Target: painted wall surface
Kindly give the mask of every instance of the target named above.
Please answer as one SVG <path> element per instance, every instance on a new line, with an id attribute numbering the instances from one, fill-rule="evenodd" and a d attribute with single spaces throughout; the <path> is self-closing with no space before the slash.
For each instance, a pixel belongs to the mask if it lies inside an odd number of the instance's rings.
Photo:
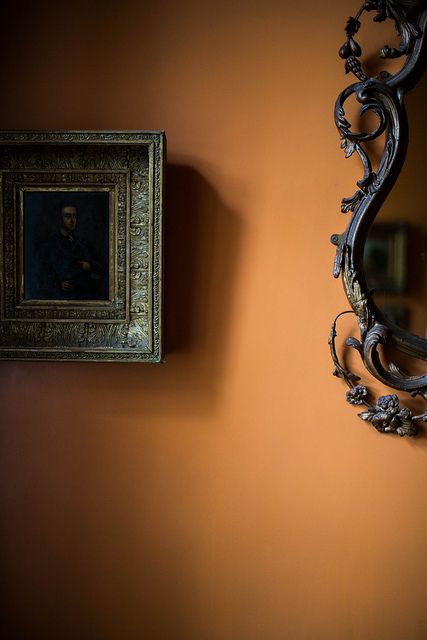
<path id="1" fill-rule="evenodd" d="M 1 73 L 1 128 L 165 129 L 168 136 L 166 323 L 168 355 L 164 365 L 0 363 L 0 490 L 2 639 L 13 640 L 417 640 L 427 638 L 427 551 L 427 441 L 384 437 L 362 423 L 344 399 L 345 387 L 332 376 L 327 341 L 332 316 L 348 306 L 340 284 L 331 278 L 333 251 L 328 236 L 343 229 L 346 220 L 339 212 L 339 198 L 350 194 L 361 174 L 356 158 L 345 162 L 331 116 L 335 97 L 349 80 L 337 55 L 346 19 L 360 4 L 355 0 L 288 2 L 281 0 L 192 0 L 153 2 L 5 2 L 0 23 Z"/>

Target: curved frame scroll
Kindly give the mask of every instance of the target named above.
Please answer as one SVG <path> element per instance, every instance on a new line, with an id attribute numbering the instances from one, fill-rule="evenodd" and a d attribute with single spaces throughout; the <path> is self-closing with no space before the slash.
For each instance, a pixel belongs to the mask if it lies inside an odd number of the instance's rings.
<path id="1" fill-rule="evenodd" d="M 334 234 L 330 240 L 336 247 L 333 275 L 337 279 L 341 273 L 344 288 L 352 310 L 342 313 L 354 313 L 359 324 L 360 338 L 347 338 L 346 345 L 357 350 L 368 371 L 385 385 L 423 397 L 427 401 L 427 373 L 420 376 L 409 376 L 392 363 L 384 364 L 379 353 L 379 345 L 390 344 L 414 357 L 427 359 L 427 341 L 390 324 L 375 305 L 365 279 L 363 269 L 363 250 L 369 228 L 394 185 L 404 164 L 408 142 L 408 124 L 403 100 L 405 93 L 414 87 L 424 72 L 427 56 L 427 0 L 365 0 L 355 16 L 348 19 L 345 29 L 347 37 L 338 54 L 345 62 L 345 71 L 354 75 L 358 80 L 346 88 L 338 97 L 335 107 L 335 121 L 346 158 L 356 153 L 363 164 L 363 176 L 357 183 L 358 188 L 354 194 L 342 199 L 341 211 L 352 215 L 343 235 Z M 413 415 L 409 408 L 402 407 L 397 396 L 392 394 L 373 399 L 367 387 L 360 383 L 360 379 L 340 363 L 336 350 L 337 320 L 344 314 L 339 314 L 334 321 L 329 340 L 332 358 L 335 366 L 334 375 L 343 379 L 349 387 L 346 398 L 350 404 L 364 406 L 365 410 L 358 414 L 361 419 L 370 423 L 380 432 L 416 436 L 418 421 L 427 422 L 427 410 L 419 415 Z M 373 21 L 393 20 L 401 42 L 395 49 L 386 45 L 378 52 L 381 58 L 405 58 L 402 68 L 393 75 L 383 70 L 377 77 L 368 77 L 360 60 L 363 51 L 354 38 L 360 28 L 362 14 L 374 12 Z M 377 116 L 378 124 L 374 131 L 366 132 L 353 132 L 345 113 L 345 102 L 353 95 L 361 106 L 360 113 L 372 112 Z M 385 138 L 382 154 L 376 172 L 363 143 L 379 138 L 383 134 Z"/>

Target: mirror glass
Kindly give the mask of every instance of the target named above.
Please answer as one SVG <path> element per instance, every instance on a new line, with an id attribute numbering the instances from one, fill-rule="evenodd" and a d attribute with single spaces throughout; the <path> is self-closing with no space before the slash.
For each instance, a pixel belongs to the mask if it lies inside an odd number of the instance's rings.
<path id="1" fill-rule="evenodd" d="M 388 320 L 413 334 L 427 339 L 427 157 L 425 150 L 427 143 L 427 79 L 426 74 L 414 90 L 406 96 L 405 101 L 409 124 L 409 143 L 407 159 L 394 187 L 382 207 L 367 235 L 364 251 L 364 270 L 368 288 L 373 291 L 373 300 Z M 368 150 L 371 159 L 378 161 L 382 149 L 378 145 Z"/>

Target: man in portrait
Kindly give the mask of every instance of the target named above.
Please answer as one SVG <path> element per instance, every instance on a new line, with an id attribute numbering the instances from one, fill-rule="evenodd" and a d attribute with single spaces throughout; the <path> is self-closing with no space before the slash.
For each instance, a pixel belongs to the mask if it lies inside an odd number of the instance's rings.
<path id="1" fill-rule="evenodd" d="M 59 206 L 57 231 L 46 241 L 40 246 L 35 266 L 37 271 L 36 278 L 37 285 L 36 298 L 58 300 L 64 299 L 74 300 L 103 299 L 107 297 L 108 282 L 106 273 L 101 264 L 96 258 L 94 251 L 86 240 L 78 235 L 78 210 L 76 205 L 72 203 L 65 203 Z"/>

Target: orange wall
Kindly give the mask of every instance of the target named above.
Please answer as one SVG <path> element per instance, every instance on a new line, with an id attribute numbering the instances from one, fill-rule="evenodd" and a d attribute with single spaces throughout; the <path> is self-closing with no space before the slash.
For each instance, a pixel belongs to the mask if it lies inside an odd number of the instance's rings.
<path id="1" fill-rule="evenodd" d="M 6 640 L 420 640 L 427 637 L 427 574 L 426 533 L 427 439 L 413 441 L 383 436 L 362 423 L 344 400 L 344 385 L 332 377 L 327 342 L 331 318 L 347 305 L 340 283 L 330 277 L 333 249 L 328 236 L 343 229 L 345 219 L 339 212 L 340 196 L 351 194 L 361 173 L 356 160 L 344 161 L 332 119 L 333 101 L 348 80 L 337 56 L 346 19 L 359 4 L 357 0 L 294 3 L 281 0 L 184 0 L 56 3 L 48 1 L 16 3 L 6 0 L 0 25 L 1 67 L 0 125 L 4 128 L 165 129 L 169 139 L 166 326 L 169 351 L 165 365 L 1 363 L 0 501 L 2 600 Z"/>

